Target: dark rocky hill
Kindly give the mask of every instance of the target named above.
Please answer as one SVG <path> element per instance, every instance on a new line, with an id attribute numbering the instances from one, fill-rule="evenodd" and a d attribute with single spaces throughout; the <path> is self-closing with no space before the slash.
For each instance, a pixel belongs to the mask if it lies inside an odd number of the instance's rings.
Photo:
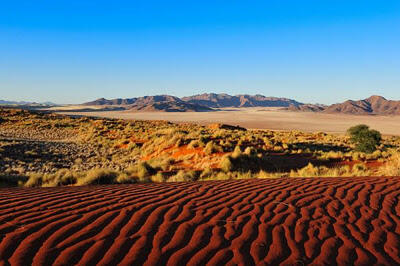
<path id="1" fill-rule="evenodd" d="M 234 95 L 209 93 L 207 94 L 203 94 L 186 97 L 183 97 L 182 100 L 192 103 L 196 104 L 200 104 L 206 106 L 214 108 L 233 107 L 288 107 L 291 105 L 297 106 L 302 105 L 302 103 L 286 98 L 268 97 L 261 95 L 249 95 L 245 94 L 239 95 Z"/>

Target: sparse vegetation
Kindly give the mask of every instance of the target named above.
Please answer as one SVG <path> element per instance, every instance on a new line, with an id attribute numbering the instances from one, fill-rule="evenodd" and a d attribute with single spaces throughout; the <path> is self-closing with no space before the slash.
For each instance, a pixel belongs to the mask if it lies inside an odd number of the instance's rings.
<path id="1" fill-rule="evenodd" d="M 337 176 L 400 175 L 400 137 L 382 137 L 378 132 L 361 125 L 349 129 L 348 136 L 322 133 L 307 133 L 296 131 L 281 132 L 265 130 L 245 130 L 235 127 L 209 127 L 192 124 L 174 124 L 163 121 L 131 121 L 89 118 L 79 118 L 13 109 L 0 109 L 2 120 L 0 127 L 0 184 L 8 186 L 52 186 L 131 183 L 144 182 L 171 182 L 222 179 L 254 178 Z"/>

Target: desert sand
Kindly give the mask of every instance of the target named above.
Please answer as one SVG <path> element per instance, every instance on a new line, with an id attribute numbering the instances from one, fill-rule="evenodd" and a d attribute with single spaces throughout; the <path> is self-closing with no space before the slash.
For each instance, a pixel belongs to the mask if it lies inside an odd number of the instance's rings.
<path id="1" fill-rule="evenodd" d="M 215 112 L 144 112 L 120 111 L 110 111 L 104 112 L 100 111 L 88 112 L 76 112 L 72 111 L 62 113 L 72 115 L 81 115 L 99 117 L 142 120 L 165 120 L 173 122 L 193 122 L 201 124 L 222 123 L 237 125 L 251 129 L 290 130 L 297 130 L 311 132 L 320 131 L 330 133 L 344 133 L 348 128 L 357 124 L 366 124 L 386 135 L 400 135 L 400 116 L 385 116 L 363 115 L 331 114 L 303 112 L 294 112 L 281 110 L 274 108 L 246 108 L 236 109 L 233 108 Z"/>
<path id="2" fill-rule="evenodd" d="M 337 263 L 341 265 L 400 265 L 400 206 L 399 202 L 400 188 L 400 178 L 292 178 L 280 179 L 170 183 L 44 188 L 0 188 L 0 261 L 2 265 L 74 265 L 115 265 L 119 263 L 123 265 L 223 265 L 227 264 L 254 265 L 333 265 Z"/>

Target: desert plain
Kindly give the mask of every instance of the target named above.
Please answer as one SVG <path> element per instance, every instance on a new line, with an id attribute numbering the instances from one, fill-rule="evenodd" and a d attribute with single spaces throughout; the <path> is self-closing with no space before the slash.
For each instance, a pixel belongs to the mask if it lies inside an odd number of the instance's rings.
<path id="1" fill-rule="evenodd" d="M 204 125 L 212 123 L 224 123 L 241 126 L 250 129 L 257 129 L 280 130 L 286 131 L 295 130 L 310 132 L 345 133 L 348 128 L 357 124 L 365 124 L 380 131 L 384 135 L 400 135 L 400 116 L 378 115 L 362 115 L 340 114 L 315 113 L 311 112 L 296 112 L 281 110 L 281 108 L 267 107 L 231 108 L 220 108 L 220 111 L 212 112 L 154 112 L 120 111 L 102 111 L 98 106 L 86 107 L 93 110 L 99 109 L 101 111 L 87 111 L 83 112 L 77 111 L 73 111 L 83 107 L 72 106 L 62 109 L 58 108 L 54 108 L 63 114 L 109 118 L 139 120 L 164 120 L 178 123 L 183 122 L 192 122 Z"/>

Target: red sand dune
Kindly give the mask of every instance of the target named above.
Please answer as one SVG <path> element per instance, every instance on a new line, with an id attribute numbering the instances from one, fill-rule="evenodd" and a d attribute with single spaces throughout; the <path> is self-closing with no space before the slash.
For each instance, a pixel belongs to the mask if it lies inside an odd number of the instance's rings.
<path id="1" fill-rule="evenodd" d="M 164 265 L 205 265 L 243 264 L 248 265 L 372 265 L 377 264 L 400 265 L 400 178 L 315 178 L 309 179 L 276 179 L 179 183 L 46 188 L 0 188 L 0 265 L 69 265 L 73 264 L 88 265 Z"/>

